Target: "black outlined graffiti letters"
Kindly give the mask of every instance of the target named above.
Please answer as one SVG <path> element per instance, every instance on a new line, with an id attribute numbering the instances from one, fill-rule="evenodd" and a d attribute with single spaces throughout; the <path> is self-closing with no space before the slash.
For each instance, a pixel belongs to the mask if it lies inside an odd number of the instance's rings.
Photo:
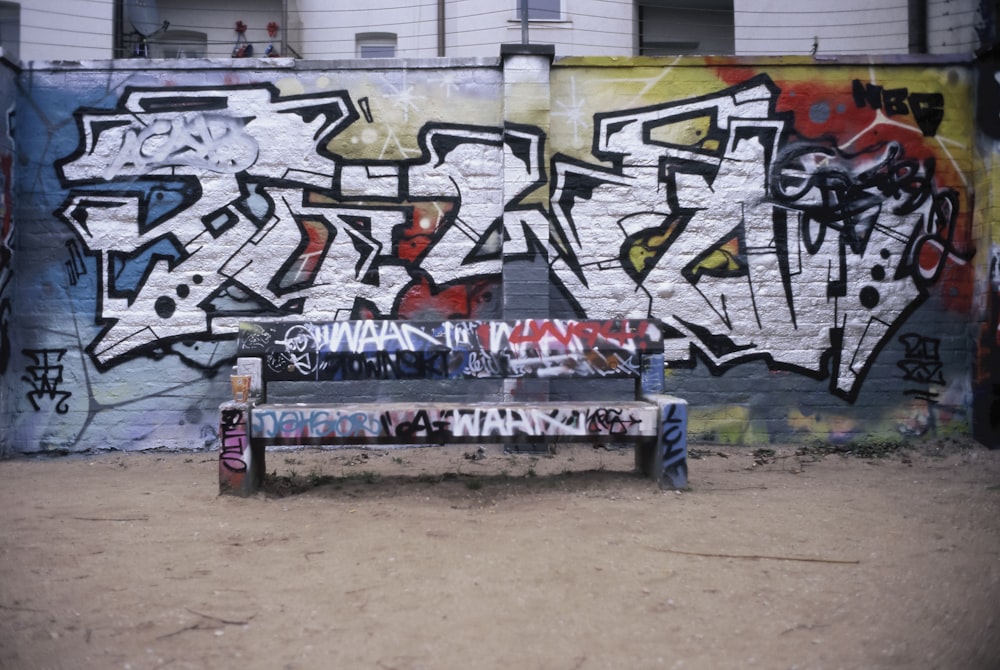
<path id="1" fill-rule="evenodd" d="M 72 396 L 72 392 L 58 388 L 64 382 L 62 360 L 66 353 L 66 349 L 25 349 L 22 353 L 31 359 L 31 364 L 26 366 L 26 374 L 22 376 L 22 380 L 28 383 L 32 389 L 26 394 L 36 412 L 42 409 L 42 402 L 48 401 L 55 403 L 55 409 L 58 414 L 65 414 L 69 410 L 68 399 Z"/>
<path id="2" fill-rule="evenodd" d="M 951 243 L 959 201 L 954 191 L 936 184 L 934 160 L 911 160 L 900 143 L 884 143 L 850 154 L 829 143 L 792 140 L 792 117 L 776 110 L 780 91 L 765 74 L 715 94 L 646 108 L 596 115 L 592 154 L 612 167 L 591 166 L 559 155 L 553 159 L 552 211 L 556 222 L 551 268 L 564 290 L 582 313 L 616 312 L 656 316 L 674 329 L 676 338 L 667 341 L 667 359 L 675 364 L 689 363 L 692 344 L 715 371 L 754 359 L 820 379 L 829 377 L 831 392 L 853 401 L 871 362 L 897 326 L 923 301 L 946 261 L 966 262 Z M 634 292 L 618 291 L 609 303 L 605 286 L 632 285 Z"/>
<path id="3" fill-rule="evenodd" d="M 421 155 L 398 161 L 356 161 L 331 153 L 330 140 L 360 118 L 347 91 L 281 97 L 270 84 L 216 88 L 127 89 L 115 110 L 78 110 L 80 144 L 76 152 L 56 165 L 70 195 L 56 214 L 73 229 L 102 277 L 96 320 L 105 328 L 87 347 L 93 361 L 104 369 L 135 356 L 163 356 L 175 341 L 209 340 L 233 331 L 239 318 L 248 316 L 285 317 L 303 314 L 331 320 L 359 315 L 396 316 L 405 294 L 418 284 L 434 290 L 499 279 L 504 228 L 504 183 L 500 169 L 506 155 L 527 174 L 512 180 L 524 190 L 539 182 L 538 138 L 524 128 L 505 129 L 440 123 L 425 123 L 416 139 Z M 510 239 L 526 240 L 525 229 L 519 225 Z"/>

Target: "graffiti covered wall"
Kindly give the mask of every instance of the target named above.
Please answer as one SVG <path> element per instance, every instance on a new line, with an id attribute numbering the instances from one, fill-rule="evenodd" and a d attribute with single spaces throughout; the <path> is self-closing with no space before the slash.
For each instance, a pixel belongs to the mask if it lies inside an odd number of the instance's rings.
<path id="1" fill-rule="evenodd" d="M 969 340 L 977 255 L 973 239 L 973 74 L 968 64 L 862 66 L 791 61 L 550 59 L 542 55 L 509 55 L 498 61 L 424 61 L 389 69 L 357 64 L 340 70 L 281 60 L 267 68 L 203 62 L 152 70 L 126 62 L 33 69 L 17 77 L 18 225 L 17 339 L 3 377 L 13 415 L 13 448 L 19 451 L 209 447 L 218 444 L 218 404 L 227 398 L 237 322 L 248 317 L 301 320 L 501 318 L 533 313 L 563 318 L 657 318 L 667 327 L 667 389 L 690 400 L 692 438 L 750 444 L 814 436 L 837 440 L 873 434 L 920 435 L 970 431 L 972 351 Z"/>
<path id="2" fill-rule="evenodd" d="M 703 68 L 588 66 L 569 62 L 553 78 L 553 99 L 570 122 L 551 125 L 554 236 L 558 252 L 552 260 L 553 274 L 577 307 L 588 313 L 613 309 L 655 315 L 674 329 L 669 387 L 690 400 L 695 437 L 746 444 L 806 433 L 840 441 L 868 431 L 912 435 L 967 429 L 969 388 L 967 328 L 973 278 L 971 220 L 970 74 L 965 68 L 744 66 L 708 61 Z M 604 112 L 582 114 L 583 102 Z M 608 295 L 607 285 L 633 288 Z"/>
<path id="3" fill-rule="evenodd" d="M 0 52 L 0 420 L 0 458 L 12 451 L 11 421 L 7 418 L 11 416 L 13 392 L 9 385 L 8 370 L 12 354 L 14 321 L 13 313 L 14 297 L 14 187 L 13 174 L 15 153 L 12 134 L 13 112 L 15 107 L 17 70 L 15 66 L 3 59 Z"/>
<path id="4" fill-rule="evenodd" d="M 973 322 L 976 357 L 972 374 L 973 400 L 973 434 L 984 444 L 1000 447 L 1000 203 L 997 198 L 1000 193 L 1000 68 L 995 55 L 991 55 L 981 66 L 976 102 L 977 158 L 983 162 L 976 171 L 976 231 L 974 236 L 980 252 L 976 259 L 976 280 Z"/>

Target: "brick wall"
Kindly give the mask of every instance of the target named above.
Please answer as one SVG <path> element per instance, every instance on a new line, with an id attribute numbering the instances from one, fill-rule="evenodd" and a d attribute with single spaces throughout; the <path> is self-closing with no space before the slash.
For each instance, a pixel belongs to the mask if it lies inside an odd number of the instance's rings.
<path id="1" fill-rule="evenodd" d="M 4 326 L 11 334 L 3 362 L 4 449 L 21 451 L 211 447 L 217 444 L 217 406 L 227 396 L 235 327 L 241 317 L 300 318 L 655 317 L 668 325 L 667 389 L 690 400 L 692 438 L 741 444 L 971 433 L 978 420 L 973 399 L 983 382 L 983 333 L 997 326 L 986 305 L 990 249 L 1000 239 L 972 190 L 991 170 L 976 160 L 977 123 L 973 116 L 977 69 L 968 62 L 894 60 L 876 64 L 849 61 L 556 58 L 546 48 L 510 48 L 497 59 L 418 61 L 393 69 L 352 61 L 350 67 L 294 61 L 180 62 L 154 69 L 136 60 L 8 69 L 0 91 L 17 109 L 14 183 L 16 242 L 4 257 Z"/>

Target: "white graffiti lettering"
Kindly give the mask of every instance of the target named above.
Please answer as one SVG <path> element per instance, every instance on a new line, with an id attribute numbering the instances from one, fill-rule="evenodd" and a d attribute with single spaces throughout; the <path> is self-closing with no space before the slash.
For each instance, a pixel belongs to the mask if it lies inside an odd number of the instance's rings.
<path id="1" fill-rule="evenodd" d="M 363 407 L 272 407 L 266 405 L 255 408 L 251 415 L 253 437 L 266 440 L 305 441 L 310 439 L 379 440 L 398 438 L 404 441 L 420 438 L 432 442 L 442 442 L 484 438 L 515 439 L 519 436 L 552 437 L 644 436 L 654 438 L 659 430 L 657 409 L 654 405 L 604 408 L 561 406 L 499 406 L 438 407 L 427 409 L 393 409 L 381 411 Z"/>
<path id="2" fill-rule="evenodd" d="M 950 242 L 958 206 L 954 192 L 935 186 L 932 164 L 908 159 L 899 144 L 881 145 L 850 155 L 833 146 L 806 143 L 782 145 L 789 118 L 775 110 L 779 91 L 767 76 L 762 75 L 714 95 L 630 112 L 598 115 L 594 151 L 616 167 L 593 167 L 557 160 L 553 212 L 559 228 L 553 241 L 552 270 L 568 294 L 588 313 L 605 303 L 605 286 L 634 285 L 634 292 L 620 291 L 622 312 L 656 315 L 677 334 L 666 342 L 667 361 L 688 362 L 693 344 L 714 368 L 721 370 L 741 362 L 764 358 L 774 366 L 822 377 L 832 357 L 831 392 L 853 400 L 866 370 L 896 324 L 918 304 L 947 261 L 966 262 Z M 673 130 L 702 122 L 691 146 L 656 139 L 661 128 Z M 575 233 L 586 220 L 587 235 Z"/>

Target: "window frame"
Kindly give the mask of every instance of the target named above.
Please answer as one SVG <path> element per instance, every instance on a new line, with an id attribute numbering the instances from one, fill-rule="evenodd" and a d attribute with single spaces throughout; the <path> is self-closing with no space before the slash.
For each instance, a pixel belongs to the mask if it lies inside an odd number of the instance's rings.
<path id="1" fill-rule="evenodd" d="M 563 4 L 563 0 L 526 0 L 528 7 L 528 22 L 544 22 L 563 21 L 564 11 Z M 514 13 L 516 21 L 521 21 L 521 16 L 522 0 L 515 0 L 515 4 Z M 531 7 L 535 3 L 549 5 L 556 5 L 554 10 L 550 7 Z M 547 14 L 543 16 L 534 16 L 534 12 Z"/>
<path id="2" fill-rule="evenodd" d="M 6 58 L 16 61 L 20 58 L 21 37 L 20 33 L 21 3 L 17 2 L 0 1 L 0 44 Z"/>
<path id="3" fill-rule="evenodd" d="M 355 34 L 355 53 L 357 58 L 362 59 L 391 58 L 396 58 L 398 49 L 398 34 L 390 32 L 363 32 Z M 383 50 L 386 49 L 391 49 L 391 55 L 365 55 L 365 49 Z"/>

